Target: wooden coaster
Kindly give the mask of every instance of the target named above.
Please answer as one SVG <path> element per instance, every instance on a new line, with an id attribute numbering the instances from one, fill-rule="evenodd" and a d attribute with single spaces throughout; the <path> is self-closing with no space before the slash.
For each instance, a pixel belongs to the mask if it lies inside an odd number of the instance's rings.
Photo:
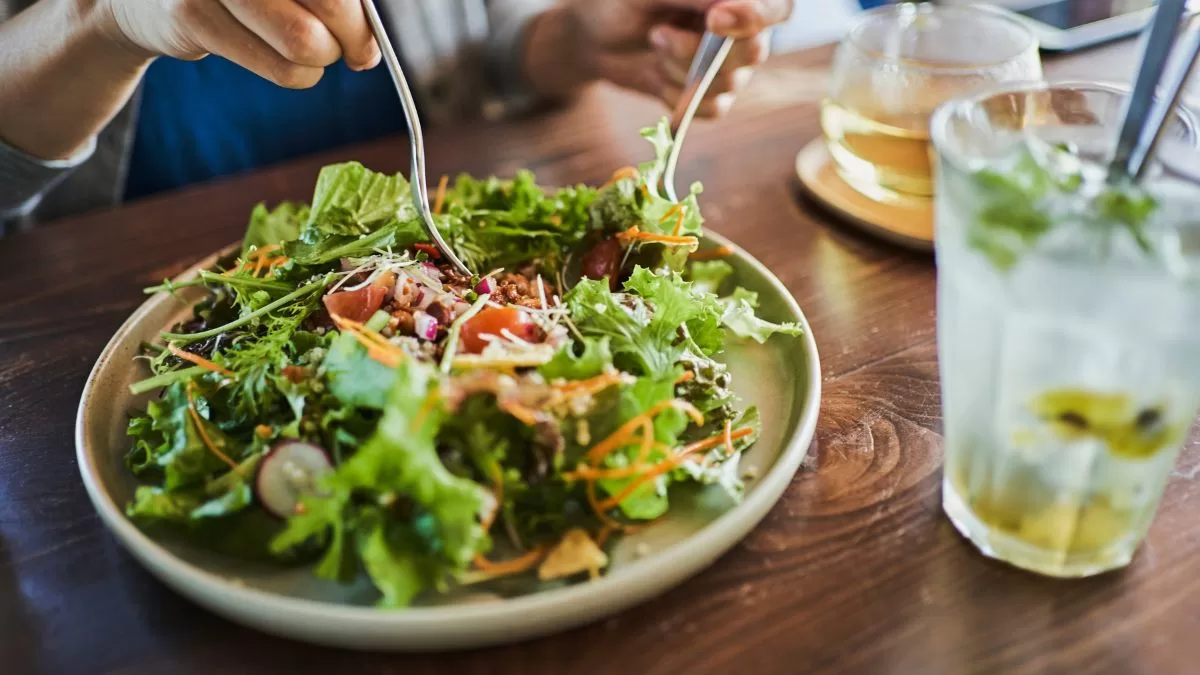
<path id="1" fill-rule="evenodd" d="M 904 247 L 922 251 L 933 251 L 933 208 L 931 199 L 927 204 L 912 206 L 879 202 L 860 193 L 844 181 L 836 170 L 823 138 L 816 138 L 797 154 L 796 170 L 801 183 L 808 194 L 828 208 L 844 217 L 846 221 L 867 231 Z"/>

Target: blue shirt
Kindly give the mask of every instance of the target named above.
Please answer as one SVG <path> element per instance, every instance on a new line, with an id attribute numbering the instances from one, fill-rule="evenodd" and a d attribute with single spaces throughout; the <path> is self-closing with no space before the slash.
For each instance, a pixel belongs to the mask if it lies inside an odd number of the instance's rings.
<path id="1" fill-rule="evenodd" d="M 403 131 L 405 127 L 402 109 L 385 67 L 381 65 L 369 71 L 353 72 L 342 63 L 329 67 L 318 84 L 307 91 L 281 88 L 222 58 L 211 56 L 194 62 L 160 58 L 150 66 L 144 80 L 139 120 L 136 127 L 125 197 L 131 199 L 329 149 Z"/>

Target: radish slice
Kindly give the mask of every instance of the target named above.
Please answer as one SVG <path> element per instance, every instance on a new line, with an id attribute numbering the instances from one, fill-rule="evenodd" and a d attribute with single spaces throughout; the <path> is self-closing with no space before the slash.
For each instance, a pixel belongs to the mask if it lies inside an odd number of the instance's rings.
<path id="1" fill-rule="evenodd" d="M 255 489 L 259 501 L 268 512 L 282 519 L 296 513 L 296 508 L 303 496 L 316 492 L 319 478 L 334 470 L 328 453 L 321 446 L 301 441 L 284 441 L 270 449 L 260 464 L 255 481 Z"/>
<path id="2" fill-rule="evenodd" d="M 432 341 L 436 339 L 439 325 L 437 319 L 423 311 L 418 311 L 413 314 L 414 322 L 414 331 L 417 337 L 428 341 Z"/>
<path id="3" fill-rule="evenodd" d="M 491 277 L 485 277 L 478 282 L 474 287 L 474 291 L 482 295 L 491 295 L 497 289 L 496 282 Z"/>

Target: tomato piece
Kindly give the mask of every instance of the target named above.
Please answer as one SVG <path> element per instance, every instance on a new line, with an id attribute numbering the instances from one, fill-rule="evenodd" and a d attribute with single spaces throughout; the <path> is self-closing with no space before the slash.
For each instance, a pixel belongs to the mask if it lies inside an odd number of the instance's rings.
<path id="1" fill-rule="evenodd" d="M 481 353 L 489 343 L 482 335 L 501 336 L 502 331 L 506 329 L 519 338 L 525 340 L 532 339 L 534 324 L 530 316 L 525 312 L 512 307 L 486 307 L 464 324 L 460 330 L 460 346 L 464 353 Z"/>
<path id="2" fill-rule="evenodd" d="M 323 297 L 323 302 L 327 311 L 332 315 L 358 322 L 365 322 L 381 307 L 389 291 L 388 287 L 378 284 L 372 284 L 363 288 L 350 291 L 342 291 L 329 294 Z"/>
<path id="3" fill-rule="evenodd" d="M 581 260 L 581 274 L 588 279 L 599 280 L 608 279 L 610 290 L 617 291 L 619 270 L 624 251 L 619 241 L 614 237 L 601 241 L 586 253 Z"/>

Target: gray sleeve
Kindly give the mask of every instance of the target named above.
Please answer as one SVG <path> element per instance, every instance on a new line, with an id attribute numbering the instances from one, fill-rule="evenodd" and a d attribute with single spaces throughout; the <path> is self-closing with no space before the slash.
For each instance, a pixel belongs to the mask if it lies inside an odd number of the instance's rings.
<path id="1" fill-rule="evenodd" d="M 70 158 L 63 160 L 40 160 L 29 155 L 0 141 L 0 231 L 7 221 L 19 218 L 31 212 L 38 204 L 43 196 L 74 169 L 89 159 L 95 151 L 96 141 L 94 137 L 86 147 Z"/>
<path id="2" fill-rule="evenodd" d="M 532 20 L 555 4 L 553 0 L 491 0 L 487 4 L 489 30 L 486 48 L 489 71 L 503 98 L 506 113 L 516 112 L 533 104 L 535 99 L 522 72 L 522 58 L 526 32 Z"/>

